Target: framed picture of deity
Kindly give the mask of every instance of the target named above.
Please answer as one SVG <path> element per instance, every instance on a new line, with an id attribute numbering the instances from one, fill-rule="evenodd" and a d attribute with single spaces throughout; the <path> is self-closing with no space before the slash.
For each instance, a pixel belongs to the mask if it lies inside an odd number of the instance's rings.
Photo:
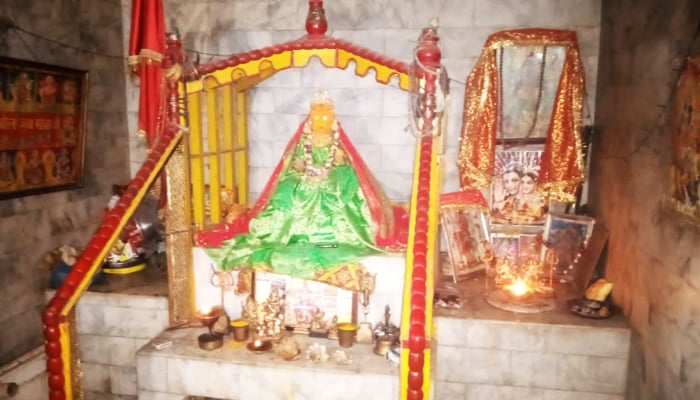
<path id="1" fill-rule="evenodd" d="M 472 207 L 451 205 L 442 207 L 440 213 L 441 233 L 447 249 L 449 267 L 445 269 L 451 274 L 455 283 L 462 281 L 472 273 L 486 268 L 484 257 L 489 247 L 489 238 L 488 225 L 484 211 Z"/>
<path id="2" fill-rule="evenodd" d="M 539 181 L 539 175 L 542 147 L 532 147 L 517 149 L 499 146 L 495 152 L 494 169 L 490 191 L 490 219 L 492 224 L 519 225 L 544 225 L 547 206 L 543 195 L 538 185 Z"/>
<path id="3" fill-rule="evenodd" d="M 502 101 L 500 108 L 501 118 L 499 118 L 499 138 L 506 140 L 516 140 L 523 143 L 546 139 L 550 123 L 567 49 L 563 46 L 559 46 L 548 43 L 535 44 L 529 43 L 504 46 L 498 49 L 499 85 Z"/>
<path id="4" fill-rule="evenodd" d="M 43 193 L 80 187 L 83 180 L 87 102 L 88 72 L 84 71 L 8 58 L 0 57 L 0 199 Z"/>
<path id="5" fill-rule="evenodd" d="M 543 251 L 543 226 L 535 227 L 526 226 L 515 229 L 508 229 L 502 230 L 497 227 L 491 231 L 491 245 L 493 250 L 493 254 L 497 261 L 507 261 L 509 264 L 516 265 L 524 264 L 532 261 L 541 263 Z"/>
<path id="6" fill-rule="evenodd" d="M 548 214 L 544 230 L 544 242 L 547 247 L 553 250 L 555 257 L 553 269 L 555 277 L 561 281 L 571 282 L 575 276 L 575 266 L 578 259 L 584 250 L 593 231 L 595 221 L 592 217 L 564 214 Z"/>
<path id="7" fill-rule="evenodd" d="M 290 276 L 261 272 L 255 272 L 254 296 L 257 303 L 262 304 L 271 296 L 275 297 L 275 292 L 283 293 L 283 305 L 282 310 L 283 322 L 287 329 L 292 330 L 296 333 L 308 333 L 314 330 L 319 331 L 325 331 L 335 324 L 346 322 L 357 323 L 357 294 L 353 291 L 343 289 L 316 281 L 289 277 Z"/>
<path id="8" fill-rule="evenodd" d="M 684 64 L 681 75 L 676 85 L 674 97 L 669 114 L 671 133 L 671 163 L 669 192 L 665 199 L 672 207 L 689 221 L 700 226 L 700 174 L 698 170 L 700 163 L 700 54 L 687 59 Z"/>

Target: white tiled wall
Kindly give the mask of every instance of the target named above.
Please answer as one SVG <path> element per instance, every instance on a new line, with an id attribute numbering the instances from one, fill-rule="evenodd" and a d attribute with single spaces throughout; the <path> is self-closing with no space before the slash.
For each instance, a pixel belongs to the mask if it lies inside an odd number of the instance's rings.
<path id="1" fill-rule="evenodd" d="M 149 341 L 168 326 L 168 298 L 162 297 L 86 292 L 77 305 L 77 327 L 83 377 L 82 384 L 87 398 L 111 399 L 115 400 L 136 399 L 137 387 L 136 352 Z"/>
<path id="2" fill-rule="evenodd" d="M 366 2 L 335 0 L 324 3 L 329 25 L 329 34 L 402 61 L 410 62 L 420 30 L 435 16 L 439 19 L 443 63 L 451 76 L 446 146 L 445 191 L 457 190 L 456 157 L 462 119 L 462 108 L 465 89 L 464 82 L 489 34 L 506 29 L 537 27 L 575 30 L 578 35 L 586 76 L 587 105 L 592 116 L 596 90 L 601 0 L 582 0 L 571 2 L 544 0 L 524 3 L 519 0 L 446 0 L 424 1 L 390 0 Z M 408 96 L 393 83 L 388 86 L 377 84 L 372 71 L 363 79 L 356 76 L 352 66 L 345 70 L 323 68 L 313 60 L 307 68 L 282 71 L 251 90 L 249 109 L 251 199 L 255 200 L 270 175 L 272 165 L 281 155 L 284 146 L 308 111 L 308 103 L 317 88 L 328 89 L 335 102 L 338 116 L 349 136 L 390 198 L 396 200 L 408 200 L 411 188 L 414 139 L 408 126 Z M 308 0 L 270 0 L 265 2 L 189 0 L 165 0 L 167 24 L 177 26 L 183 37 L 184 49 L 226 55 L 243 52 L 303 37 Z M 132 136 L 131 157 L 133 174 L 144 158 L 145 148 Z M 136 110 L 138 95 L 127 95 L 130 110 Z M 129 15 L 128 0 L 122 0 L 125 20 Z M 133 93 L 138 89 L 132 85 L 127 92 Z M 130 126 L 136 126 L 131 112 Z M 209 61 L 203 54 L 201 62 Z"/>

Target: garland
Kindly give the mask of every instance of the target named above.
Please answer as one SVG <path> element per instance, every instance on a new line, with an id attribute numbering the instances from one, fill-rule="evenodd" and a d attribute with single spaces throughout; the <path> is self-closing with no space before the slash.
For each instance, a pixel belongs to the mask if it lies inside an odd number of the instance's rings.
<path id="1" fill-rule="evenodd" d="M 304 126 L 304 154 L 305 172 L 308 177 L 317 178 L 325 178 L 327 175 L 330 168 L 332 167 L 339 143 L 339 135 L 337 123 L 334 120 L 332 127 L 332 141 L 329 153 L 325 162 L 322 167 L 318 167 L 313 164 L 312 153 L 313 145 L 312 138 L 311 125 L 310 121 L 307 121 Z"/>

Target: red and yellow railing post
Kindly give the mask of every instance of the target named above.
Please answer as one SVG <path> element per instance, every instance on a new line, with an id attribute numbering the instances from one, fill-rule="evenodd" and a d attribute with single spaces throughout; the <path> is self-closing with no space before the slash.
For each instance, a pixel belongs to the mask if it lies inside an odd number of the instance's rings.
<path id="1" fill-rule="evenodd" d="M 441 165 L 439 156 L 442 150 L 442 121 L 438 115 L 439 75 L 441 54 L 437 45 L 438 37 L 434 28 L 425 28 L 422 33 L 416 50 L 415 75 L 411 95 L 417 97 L 412 111 L 420 114 L 415 128 L 419 137 L 415 154 L 413 188 L 411 198 L 410 224 L 407 253 L 401 329 L 401 341 L 402 345 L 400 373 L 401 377 L 400 399 L 423 400 L 430 392 L 430 384 L 432 329 L 433 276 L 437 258 L 437 241 L 439 214 L 439 196 L 442 183 Z"/>

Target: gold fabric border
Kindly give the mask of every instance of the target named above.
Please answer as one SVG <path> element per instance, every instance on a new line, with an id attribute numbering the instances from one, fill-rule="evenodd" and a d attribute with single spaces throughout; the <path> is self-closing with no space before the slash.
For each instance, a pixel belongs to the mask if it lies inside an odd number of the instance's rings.
<path id="1" fill-rule="evenodd" d="M 153 50 L 147 49 L 142 49 L 138 55 L 130 55 L 128 58 L 128 65 L 132 67 L 133 69 L 137 69 L 139 64 L 144 63 L 161 63 L 163 59 L 163 54 L 159 52 Z"/>
<path id="2" fill-rule="evenodd" d="M 490 185 L 494 168 L 499 104 L 498 85 L 498 66 L 496 56 L 497 49 L 510 46 L 549 45 L 566 46 L 566 58 L 561 74 L 540 168 L 540 184 L 544 194 L 549 198 L 573 202 L 578 185 L 583 181 L 582 145 L 580 135 L 582 119 L 584 84 L 584 74 L 575 31 L 544 29 L 522 29 L 498 32 L 488 37 L 476 65 L 467 78 L 464 103 L 464 111 L 458 162 L 461 189 L 484 188 Z"/>

